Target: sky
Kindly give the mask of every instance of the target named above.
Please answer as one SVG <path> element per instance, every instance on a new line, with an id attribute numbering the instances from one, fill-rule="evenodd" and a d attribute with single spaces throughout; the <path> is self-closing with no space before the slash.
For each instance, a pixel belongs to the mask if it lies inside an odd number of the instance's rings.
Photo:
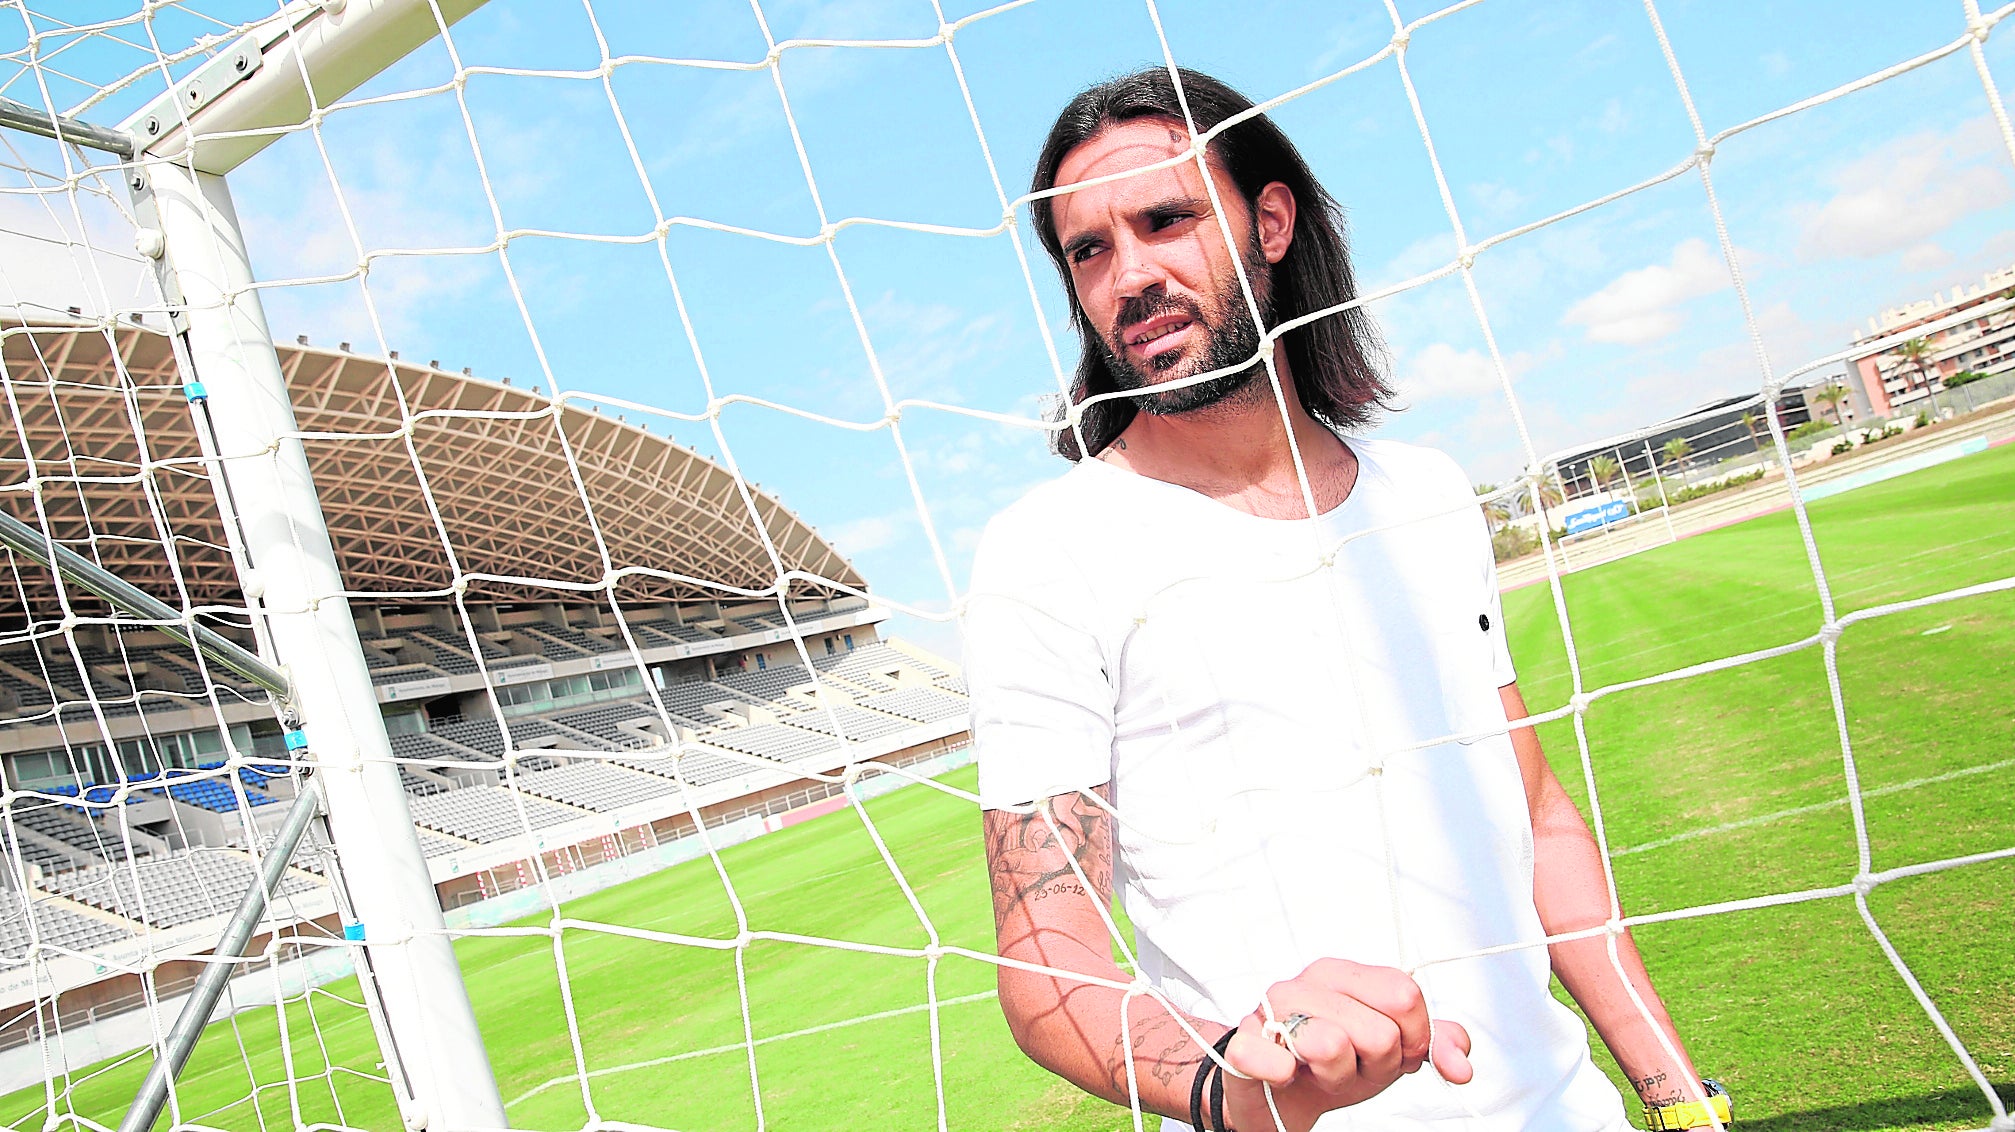
<path id="1" fill-rule="evenodd" d="M 309 131 L 284 137 L 230 177 L 259 278 L 277 283 L 350 275 L 368 257 L 367 277 L 273 286 L 263 294 L 274 335 L 471 368 L 476 375 L 704 416 L 711 388 L 866 427 L 907 398 L 1032 420 L 1076 359 L 1064 293 L 1018 208 L 1013 229 L 982 237 L 855 224 L 817 245 L 821 222 L 865 217 L 985 233 L 1026 188 L 1035 151 L 1056 110 L 1084 85 L 1164 60 L 1145 0 L 1040 0 L 963 25 L 952 40 L 971 110 L 945 47 L 791 47 L 778 63 L 803 160 L 770 71 L 640 62 L 615 67 L 604 90 L 598 31 L 610 56 L 760 64 L 768 45 L 747 1 L 495 0 L 392 67 Z M 1884 82 L 1735 134 L 1713 152 L 1712 184 L 1761 338 L 1752 341 L 1701 177 L 1693 171 L 1492 246 L 1475 257 L 1473 279 L 1534 451 L 1544 455 L 1736 394 L 1844 348 L 1872 315 L 2015 263 L 2015 169 L 1968 53 L 1963 50 Z M 1414 28 L 1403 56 L 1456 214 L 1472 245 L 1670 171 L 1696 150 L 1695 132 L 1643 6 L 1603 0 L 1485 0 Z M 845 428 L 775 408 L 735 403 L 710 422 L 614 410 L 738 468 L 830 537 L 883 599 L 926 615 L 949 608 L 987 518 L 1064 467 L 1035 430 L 913 405 L 894 428 Z M 1704 131 L 1711 136 L 1953 42 L 1966 30 L 1959 0 L 1663 1 L 1656 6 Z M 1367 293 L 1447 267 L 1461 249 L 1395 57 L 1387 56 L 1296 98 L 1273 113 L 1347 211 L 1353 255 Z M 1372 433 L 1446 449 L 1480 482 L 1516 475 L 1528 452 L 1468 292 L 1454 273 L 1371 303 L 1401 396 Z M 1265 100 L 1354 67 L 1386 48 L 1395 28 L 1384 3 L 1164 0 L 1155 6 L 1172 57 Z M 132 302 L 135 267 L 8 239 L 4 233 L 81 226 L 107 247 L 131 245 L 116 216 L 0 193 L 0 304 L 79 291 L 84 273 L 111 281 L 80 305 Z M 773 39 L 928 40 L 939 28 L 930 0 L 778 0 L 759 7 Z M 172 53 L 225 24 L 271 9 L 219 1 L 161 9 L 150 31 Z M 100 38 L 76 42 L 52 67 L 101 82 L 151 57 Z M 21 68 L 23 30 L 0 25 L 0 95 L 40 104 L 35 72 Z M 1997 84 L 2015 89 L 2015 35 L 2004 29 L 1984 47 Z M 952 628 L 905 613 L 895 631 L 955 655 Z M 790 237 L 796 244 L 681 223 L 651 241 L 658 214 Z M 83 115 L 114 123 L 144 100 L 138 84 Z M 69 20 L 114 17 L 131 5 L 43 2 Z M 6 138 L 5 164 L 60 162 L 53 150 Z M 55 104 L 74 107 L 83 89 L 46 70 Z M 1397 2 L 1402 21 L 1421 20 L 1435 5 Z M 986 6 L 946 0 L 954 22 Z"/>

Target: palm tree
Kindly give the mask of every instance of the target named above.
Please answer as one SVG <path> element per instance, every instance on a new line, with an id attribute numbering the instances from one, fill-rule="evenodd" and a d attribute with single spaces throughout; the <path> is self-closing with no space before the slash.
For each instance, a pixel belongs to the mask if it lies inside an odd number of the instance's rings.
<path id="1" fill-rule="evenodd" d="M 1589 460 L 1588 471 L 1598 489 L 1607 491 L 1609 487 L 1621 474 L 1621 469 L 1616 460 L 1607 455 L 1598 455 Z"/>
<path id="2" fill-rule="evenodd" d="M 1503 499 L 1488 499 L 1480 505 L 1490 530 L 1494 535 L 1500 527 L 1512 518 L 1509 507 Z M 1498 490 L 1497 485 L 1485 483 L 1473 485 L 1474 493 L 1479 497 L 1490 496 Z"/>
<path id="3" fill-rule="evenodd" d="M 1563 506 L 1565 499 L 1564 492 L 1554 479 L 1548 478 L 1538 485 L 1537 492 L 1540 508 L 1540 517 L 1543 524 L 1549 528 L 1553 526 L 1548 509 Z"/>
<path id="4" fill-rule="evenodd" d="M 1934 351 L 1928 339 L 1921 337 L 1915 337 L 1899 343 L 1891 352 L 1893 356 L 1910 365 L 1928 394 L 1930 390 L 1930 378 L 1926 372 L 1926 361 Z"/>
<path id="5" fill-rule="evenodd" d="M 1810 394 L 1810 400 L 1828 408 L 1836 426 L 1841 424 L 1840 406 L 1849 397 L 1845 385 L 1837 383 L 1831 383 Z"/>
<path id="6" fill-rule="evenodd" d="M 1756 413 L 1752 411 L 1745 411 L 1740 418 L 1740 422 L 1746 429 L 1752 441 L 1753 451 L 1760 456 L 1761 450 L 1759 435 L 1759 426 L 1763 423 L 1763 419 Z"/>
<path id="7" fill-rule="evenodd" d="M 1695 451 L 1689 441 L 1682 437 L 1676 437 L 1666 441 L 1662 448 L 1668 468 L 1677 465 L 1680 470 L 1682 480 L 1684 483 L 1688 457 Z"/>

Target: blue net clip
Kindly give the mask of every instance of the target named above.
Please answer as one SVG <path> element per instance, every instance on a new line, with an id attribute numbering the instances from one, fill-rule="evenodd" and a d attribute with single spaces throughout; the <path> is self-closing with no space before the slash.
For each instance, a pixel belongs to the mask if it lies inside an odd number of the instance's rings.
<path id="1" fill-rule="evenodd" d="M 308 742 L 304 730 L 296 728 L 285 731 L 285 748 L 290 752 L 305 751 L 308 747 Z"/>
<path id="2" fill-rule="evenodd" d="M 207 390 L 204 384 L 199 380 L 186 382 L 182 387 L 187 401 L 194 402 L 207 400 Z"/>
<path id="3" fill-rule="evenodd" d="M 346 941 L 363 941 L 365 937 L 364 925 L 360 922 L 350 922 L 343 925 L 343 936 Z"/>

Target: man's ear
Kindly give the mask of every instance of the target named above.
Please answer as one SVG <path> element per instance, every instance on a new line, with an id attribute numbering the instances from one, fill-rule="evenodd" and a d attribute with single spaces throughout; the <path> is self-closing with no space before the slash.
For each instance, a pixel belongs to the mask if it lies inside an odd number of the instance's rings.
<path id="1" fill-rule="evenodd" d="M 1290 188 L 1281 182 L 1271 182 L 1260 190 L 1253 203 L 1254 219 L 1261 253 L 1268 264 L 1278 264 L 1285 255 L 1291 243 L 1297 211 L 1297 203 Z"/>

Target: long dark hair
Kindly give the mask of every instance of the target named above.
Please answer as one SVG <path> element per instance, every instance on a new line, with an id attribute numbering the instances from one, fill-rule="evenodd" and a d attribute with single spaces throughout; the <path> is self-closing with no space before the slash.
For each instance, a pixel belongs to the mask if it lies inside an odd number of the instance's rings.
<path id="1" fill-rule="evenodd" d="M 1269 118 L 1259 114 L 1214 137 L 1208 149 L 1251 205 L 1264 186 L 1277 181 L 1290 188 L 1298 207 L 1290 246 L 1281 261 L 1271 267 L 1275 325 L 1356 297 L 1342 208 L 1317 181 L 1292 143 Z M 1306 411 L 1337 430 L 1362 426 L 1392 395 L 1381 368 L 1386 354 L 1368 315 L 1358 306 L 1289 331 L 1282 339 L 1295 391 Z M 1091 87 L 1073 98 L 1061 111 L 1043 144 L 1033 175 L 1032 192 L 1053 189 L 1060 164 L 1071 150 L 1116 124 L 1147 117 L 1184 118 L 1169 70 L 1153 67 Z M 1053 434 L 1055 452 L 1074 462 L 1103 450 L 1131 423 L 1138 409 L 1133 398 L 1114 398 L 1086 407 L 1081 418 L 1083 450 L 1069 428 Z M 1220 80 L 1182 68 L 1181 85 L 1199 133 L 1253 107 L 1250 100 Z M 1099 335 L 1072 294 L 1072 323 L 1082 346 L 1069 404 L 1125 387 L 1111 375 Z M 1037 233 L 1069 292 L 1073 282 L 1056 233 L 1050 197 L 1030 204 Z M 1051 419 L 1065 419 L 1061 407 Z"/>

